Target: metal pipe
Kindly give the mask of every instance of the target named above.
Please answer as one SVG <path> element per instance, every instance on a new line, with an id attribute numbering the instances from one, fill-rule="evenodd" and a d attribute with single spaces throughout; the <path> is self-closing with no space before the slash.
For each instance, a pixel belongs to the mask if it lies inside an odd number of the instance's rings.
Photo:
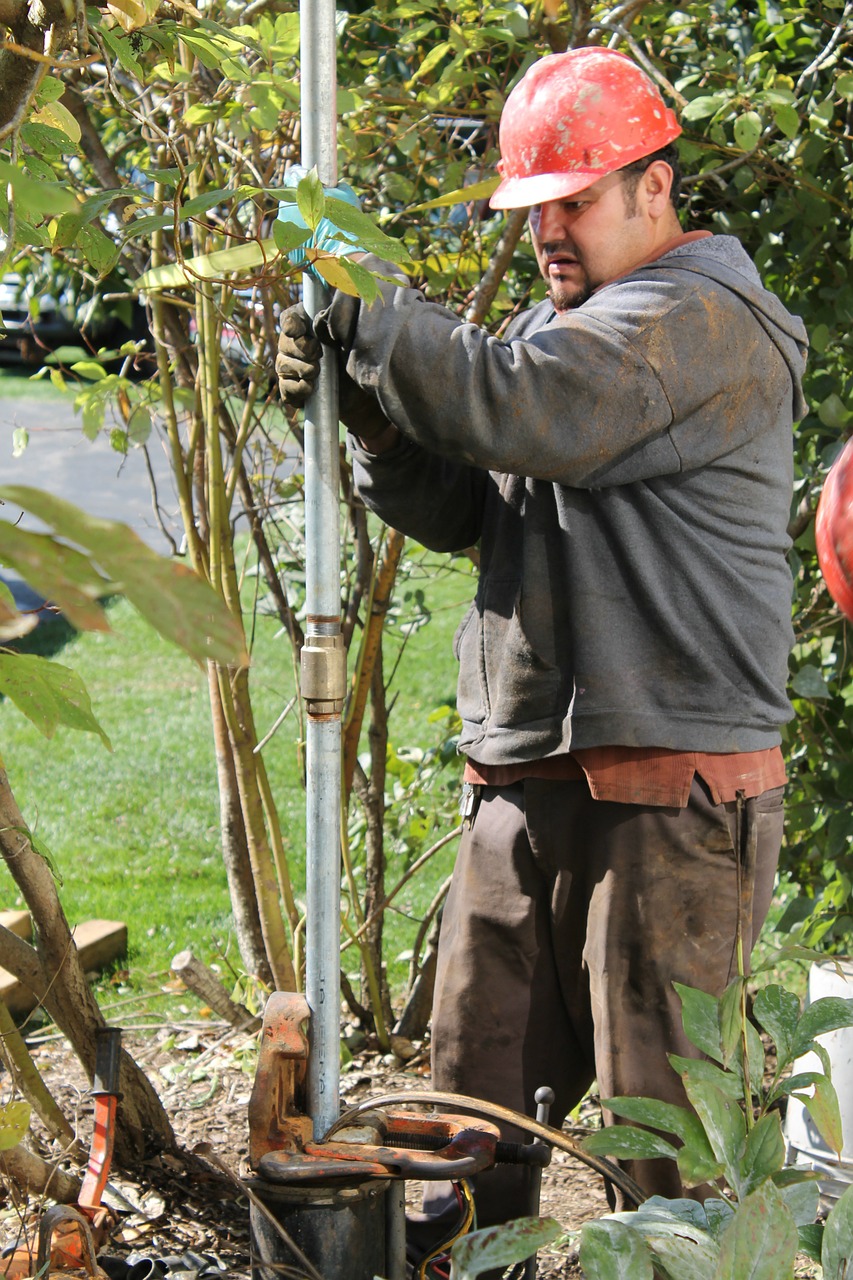
<path id="1" fill-rule="evenodd" d="M 339 1116 L 339 1023 L 341 717 L 345 687 L 345 668 L 340 625 L 340 545 L 337 365 L 333 354 L 327 351 L 316 387 L 305 410 L 306 597 L 307 613 L 302 685 L 306 701 L 307 837 L 307 903 L 306 996 L 311 1010 L 308 1085 L 308 1106 L 316 1138 L 321 1138 Z M 324 187 L 337 183 L 335 0 L 300 0 L 302 166 L 315 168 Z M 330 301 L 327 288 L 306 273 L 304 279 L 304 305 L 312 317 Z"/>

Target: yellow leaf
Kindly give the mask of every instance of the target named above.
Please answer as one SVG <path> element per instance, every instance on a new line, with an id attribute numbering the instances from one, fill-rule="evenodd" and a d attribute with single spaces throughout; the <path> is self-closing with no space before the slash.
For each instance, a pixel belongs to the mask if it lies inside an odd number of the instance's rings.
<path id="1" fill-rule="evenodd" d="M 59 100 L 47 104 L 32 115 L 31 120 L 58 129 L 77 144 L 81 137 L 81 130 L 77 121 L 68 109 Z"/>
<path id="2" fill-rule="evenodd" d="M 319 273 L 331 286 L 351 296 L 358 297 L 358 291 L 348 271 L 339 258 L 334 255 L 324 254 L 320 251 L 306 250 L 306 255 Z"/>
<path id="3" fill-rule="evenodd" d="M 31 1109 L 29 1104 L 22 1101 L 8 1103 L 0 1108 L 0 1151 L 9 1150 L 18 1145 L 28 1129 Z"/>
<path id="4" fill-rule="evenodd" d="M 145 25 L 149 19 L 146 7 L 142 0 L 109 0 L 106 7 L 125 32 L 130 32 Z"/>

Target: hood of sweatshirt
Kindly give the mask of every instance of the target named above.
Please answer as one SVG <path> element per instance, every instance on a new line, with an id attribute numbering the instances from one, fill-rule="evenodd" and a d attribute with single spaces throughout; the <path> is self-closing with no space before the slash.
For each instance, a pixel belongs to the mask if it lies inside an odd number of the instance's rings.
<path id="1" fill-rule="evenodd" d="M 746 304 L 781 354 L 790 371 L 793 388 L 793 417 L 797 422 L 806 414 L 807 407 L 802 391 L 802 380 L 808 347 L 808 336 L 801 318 L 790 313 L 776 296 L 765 288 L 754 264 L 738 240 L 730 236 L 713 236 L 679 246 L 660 258 L 638 269 L 638 274 L 677 269 L 691 271 L 711 279 L 734 292 Z"/>

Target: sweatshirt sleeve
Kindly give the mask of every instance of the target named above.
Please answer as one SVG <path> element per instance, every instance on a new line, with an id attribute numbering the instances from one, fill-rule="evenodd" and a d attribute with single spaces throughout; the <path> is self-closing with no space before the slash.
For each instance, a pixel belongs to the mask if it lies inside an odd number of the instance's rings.
<path id="1" fill-rule="evenodd" d="M 404 437 L 390 449 L 378 455 L 370 454 L 353 435 L 348 440 L 356 487 L 365 504 L 390 526 L 413 538 L 431 550 L 445 552 L 462 551 L 476 544 L 480 538 L 485 497 L 490 478 L 486 473 L 431 453 Z"/>
<path id="2" fill-rule="evenodd" d="M 318 324 L 318 333 L 343 349 L 348 376 L 378 399 L 384 414 L 411 442 L 464 466 L 520 475 L 577 487 L 608 482 L 607 471 L 616 464 L 619 482 L 678 471 L 682 463 L 668 433 L 673 413 L 657 375 L 640 349 L 621 333 L 593 314 L 571 313 L 522 336 L 500 340 L 424 298 L 418 290 L 381 285 L 382 296 L 371 307 L 338 293 Z"/>

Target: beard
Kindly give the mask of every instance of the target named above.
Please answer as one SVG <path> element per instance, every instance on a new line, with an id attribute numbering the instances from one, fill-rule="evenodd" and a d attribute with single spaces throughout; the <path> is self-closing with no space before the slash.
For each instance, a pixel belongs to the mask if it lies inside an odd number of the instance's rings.
<path id="1" fill-rule="evenodd" d="M 586 275 L 580 284 L 558 283 L 549 285 L 547 289 L 547 295 L 558 314 L 578 308 L 590 298 L 593 292 L 592 283 Z"/>

